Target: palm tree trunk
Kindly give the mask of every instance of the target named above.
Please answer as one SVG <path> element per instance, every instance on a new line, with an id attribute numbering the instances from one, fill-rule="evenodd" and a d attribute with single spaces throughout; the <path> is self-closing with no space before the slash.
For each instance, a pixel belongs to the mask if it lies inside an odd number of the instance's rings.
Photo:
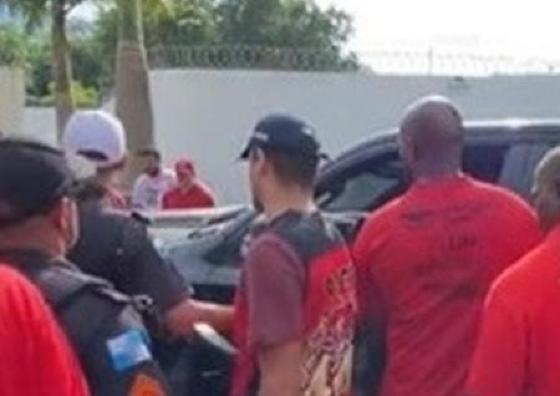
<path id="1" fill-rule="evenodd" d="M 74 110 L 74 104 L 72 92 L 72 74 L 70 56 L 70 49 L 66 33 L 66 18 L 65 1 L 61 0 L 52 0 L 51 3 L 52 24 L 51 29 L 51 35 L 53 51 L 53 68 L 54 92 L 56 107 L 56 114 L 57 130 L 59 141 L 61 137 L 67 122 Z"/>
<path id="2" fill-rule="evenodd" d="M 141 0 L 119 0 L 120 25 L 117 58 L 116 76 L 117 114 L 121 120 L 127 132 L 127 138 L 129 151 L 132 155 L 139 149 L 153 145 L 154 141 L 153 130 L 153 118 L 149 85 L 149 72 L 143 40 Z M 140 171 L 141 164 L 136 160 L 135 156 L 131 155 L 127 172 L 126 185 L 130 186 Z"/>

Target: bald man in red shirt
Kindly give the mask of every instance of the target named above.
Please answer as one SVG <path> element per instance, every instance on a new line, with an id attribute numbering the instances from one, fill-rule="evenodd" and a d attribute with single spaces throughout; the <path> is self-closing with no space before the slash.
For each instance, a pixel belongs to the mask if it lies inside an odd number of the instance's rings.
<path id="1" fill-rule="evenodd" d="M 88 392 L 85 381 L 75 356 L 40 292 L 25 278 L 13 269 L 0 264 L 0 396 L 88 396 Z"/>
<path id="2" fill-rule="evenodd" d="M 370 362 L 370 367 L 380 367 L 378 389 L 372 389 L 371 393 L 386 396 L 458 396 L 463 391 L 476 338 L 480 314 L 485 296 L 492 281 L 507 267 L 536 244 L 540 235 L 536 216 L 522 200 L 506 190 L 477 181 L 461 172 L 464 129 L 461 116 L 456 107 L 445 98 L 429 97 L 411 106 L 403 119 L 400 130 L 401 156 L 413 182 L 406 194 L 377 211 L 367 220 L 354 246 L 358 277 L 358 294 L 364 327 L 382 362 Z"/>
<path id="3" fill-rule="evenodd" d="M 469 380 L 469 396 L 560 396 L 560 376 L 558 370 L 558 364 L 560 353 L 560 152 L 558 148 L 546 155 L 537 169 L 534 192 L 536 205 L 541 224 L 547 235 L 545 241 L 508 270 L 497 280 L 488 297 L 482 328 Z"/>

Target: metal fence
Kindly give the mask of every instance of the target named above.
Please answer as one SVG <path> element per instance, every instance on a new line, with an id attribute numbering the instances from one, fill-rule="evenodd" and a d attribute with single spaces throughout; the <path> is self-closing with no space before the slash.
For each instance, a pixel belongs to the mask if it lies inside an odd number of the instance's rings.
<path id="1" fill-rule="evenodd" d="M 342 53 L 336 49 L 328 50 L 319 50 L 304 48 L 283 48 L 252 46 L 176 46 L 152 48 L 149 52 L 149 57 L 152 68 L 159 69 L 188 68 L 284 70 L 291 71 L 332 71 L 343 72 L 360 70 L 375 73 L 403 74 L 443 75 L 540 74 L 553 74 L 560 73 L 560 60 L 540 59 L 534 58 L 524 59 L 507 56 L 490 56 L 473 54 L 447 53 L 431 50 L 422 52 L 388 51 L 365 51 Z"/>
<path id="2" fill-rule="evenodd" d="M 304 48 L 285 48 L 254 46 L 180 46 L 176 47 L 160 47 L 152 48 L 148 53 L 152 68 L 201 68 L 224 69 L 253 69 L 276 70 L 305 71 L 355 71 L 358 67 L 358 63 L 353 55 L 341 56 L 337 50 L 316 50 Z"/>

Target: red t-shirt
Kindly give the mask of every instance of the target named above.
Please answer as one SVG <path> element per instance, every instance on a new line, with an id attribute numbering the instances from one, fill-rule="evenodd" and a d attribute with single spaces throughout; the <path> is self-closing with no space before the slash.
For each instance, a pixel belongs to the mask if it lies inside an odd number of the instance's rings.
<path id="1" fill-rule="evenodd" d="M 434 181 L 416 183 L 406 194 L 375 213 L 368 219 L 358 238 L 354 248 L 358 277 L 358 291 L 360 310 L 385 338 L 388 358 L 384 373 L 381 396 L 456 396 L 462 393 L 477 334 L 477 330 L 484 299 L 493 280 L 510 264 L 517 260 L 539 241 L 540 233 L 535 215 L 525 203 L 513 194 L 500 188 L 476 181 L 466 176 L 460 176 Z"/>
<path id="2" fill-rule="evenodd" d="M 199 182 L 196 182 L 187 192 L 183 192 L 179 187 L 174 188 L 168 192 L 163 197 L 163 209 L 180 209 L 203 208 L 213 207 L 215 203 L 213 196 L 208 187 Z"/>
<path id="3" fill-rule="evenodd" d="M 542 244 L 505 272 L 494 285 L 488 298 L 480 337 L 469 380 L 470 395 L 477 396 L 560 396 L 560 376 L 558 365 L 560 357 L 560 283 L 560 227 L 557 227 Z"/>
<path id="4" fill-rule="evenodd" d="M 58 326 L 50 310 L 39 291 L 24 277 L 8 267 L 0 266 L 0 396 L 88 396 L 86 383 L 75 357 L 64 335 Z"/>

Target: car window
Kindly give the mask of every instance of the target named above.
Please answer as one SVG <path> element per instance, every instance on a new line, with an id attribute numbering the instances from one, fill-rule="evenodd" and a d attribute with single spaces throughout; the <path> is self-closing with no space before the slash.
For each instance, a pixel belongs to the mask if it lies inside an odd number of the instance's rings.
<path id="1" fill-rule="evenodd" d="M 547 151 L 552 147 L 552 143 L 544 142 L 522 142 L 512 147 L 507 154 L 500 179 L 500 184 L 514 191 L 529 201 L 531 194 L 531 187 L 533 183 L 533 178 L 534 172 L 538 164 Z"/>
<path id="2" fill-rule="evenodd" d="M 396 151 L 392 151 L 380 155 L 353 166 L 340 173 L 318 197 L 318 202 L 322 209 L 328 211 L 360 211 L 373 209 L 385 203 L 405 190 L 402 164 Z"/>
<path id="3" fill-rule="evenodd" d="M 336 212 L 343 211 L 369 211 L 381 206 L 404 192 L 407 188 L 402 163 L 396 149 L 377 155 L 349 167 L 330 179 L 327 186 L 323 185 L 317 198 L 319 204 L 323 210 Z M 467 143 L 464 154 L 464 168 L 467 173 L 481 180 L 493 183 L 499 183 L 505 157 L 509 149 L 509 145 Z"/>
<path id="4" fill-rule="evenodd" d="M 509 145 L 503 144 L 467 144 L 464 153 L 464 169 L 466 173 L 480 180 L 492 183 L 499 183 L 506 156 L 509 150 Z"/>

